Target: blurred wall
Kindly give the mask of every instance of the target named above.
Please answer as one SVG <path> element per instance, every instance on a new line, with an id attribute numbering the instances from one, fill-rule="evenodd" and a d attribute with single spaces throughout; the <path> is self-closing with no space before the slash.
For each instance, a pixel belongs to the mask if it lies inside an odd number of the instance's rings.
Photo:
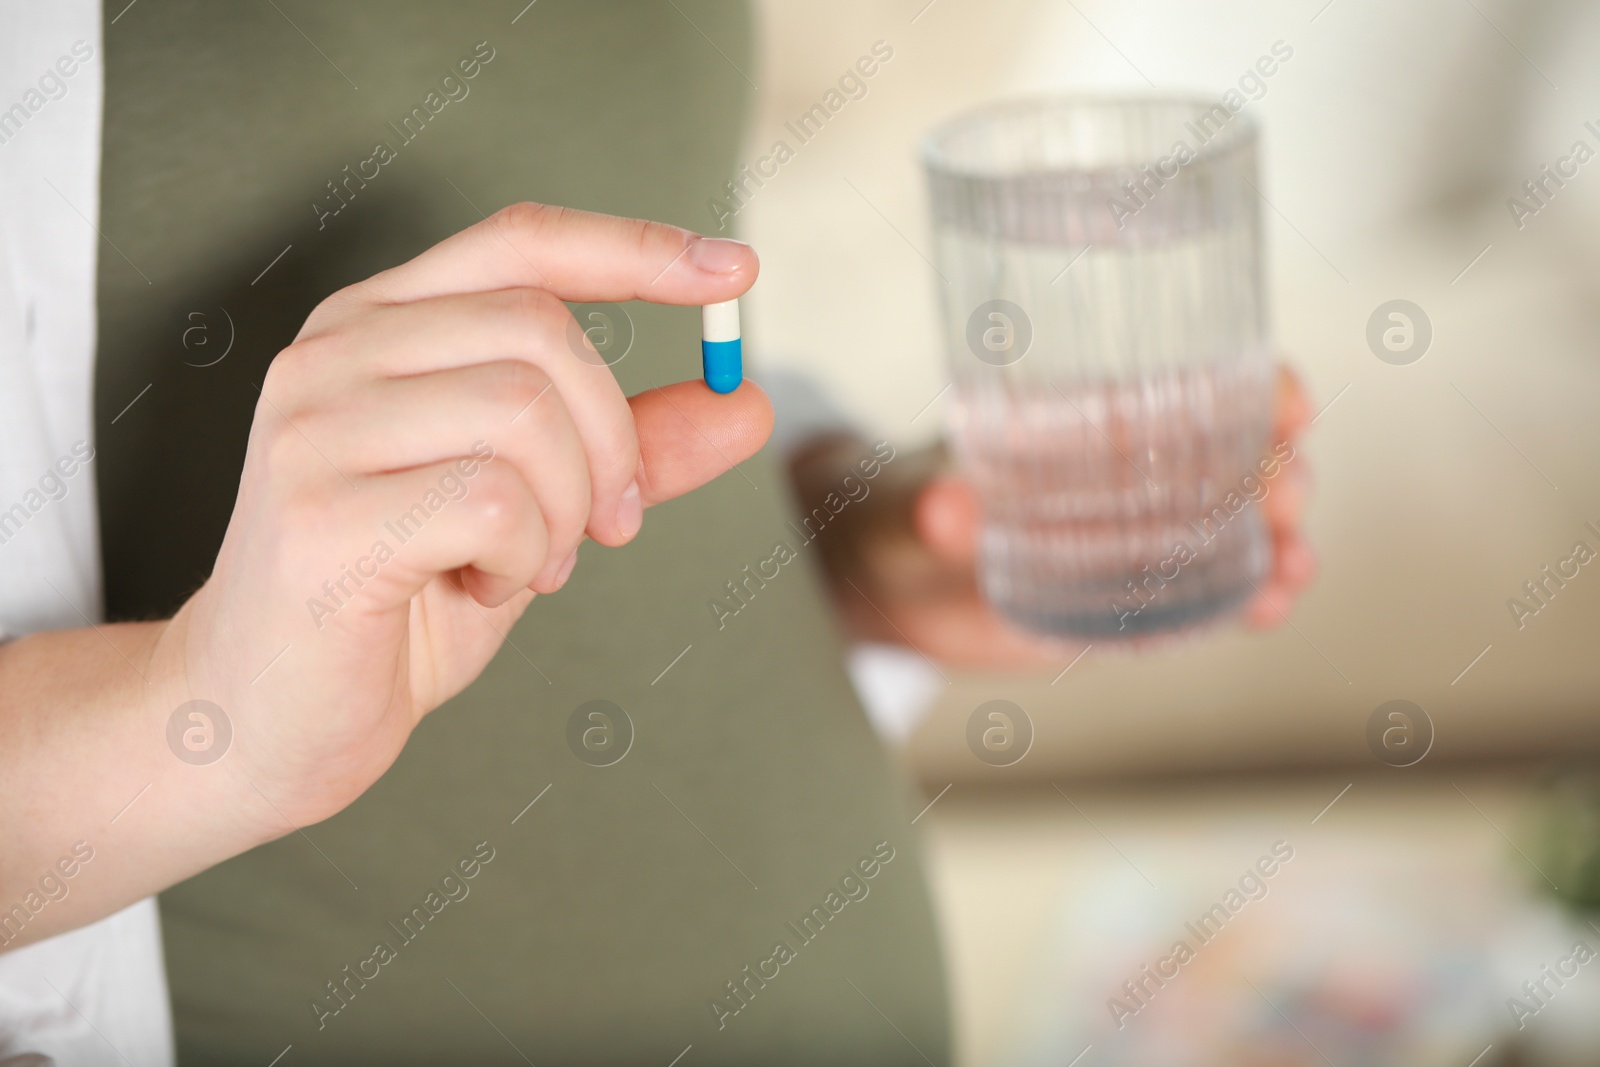
<path id="1" fill-rule="evenodd" d="M 1315 246 L 1329 253 L 1354 240 L 1367 247 L 1388 231 L 1505 185 L 1520 116 L 1570 110 L 1529 100 L 1544 83 L 1494 27 L 1521 38 L 1527 51 L 1571 19 L 1565 5 L 1482 0 L 1418 0 L 1404 5 L 1358 0 L 1278 2 L 1126 3 L 1027 0 L 780 3 L 759 3 L 763 33 L 757 112 L 748 140 L 752 163 L 781 138 L 795 143 L 795 157 L 752 196 L 731 224 L 764 253 L 762 283 L 749 299 L 761 364 L 822 375 L 853 413 L 882 430 L 928 436 L 938 429 L 934 417 L 903 425 L 944 384 L 942 338 L 937 336 L 918 145 L 925 132 L 940 120 L 993 99 L 1043 93 L 1112 91 L 1222 94 L 1280 39 L 1295 51 L 1248 110 L 1264 127 L 1264 191 Z M 818 101 L 880 39 L 895 53 L 819 136 L 801 146 L 785 127 Z M 1273 243 L 1277 292 L 1338 281 L 1305 245 Z M 1588 54 L 1571 48 L 1561 72 L 1589 70 Z M 1576 128 L 1582 109 L 1571 109 L 1566 122 Z"/>

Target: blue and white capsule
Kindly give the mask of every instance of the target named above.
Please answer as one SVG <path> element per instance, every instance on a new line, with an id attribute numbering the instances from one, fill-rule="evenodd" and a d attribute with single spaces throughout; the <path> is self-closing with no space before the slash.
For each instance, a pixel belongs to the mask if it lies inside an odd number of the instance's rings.
<path id="1" fill-rule="evenodd" d="M 702 348 L 704 381 L 711 390 L 720 394 L 727 394 L 736 390 L 742 381 L 742 343 L 738 299 L 702 306 Z"/>

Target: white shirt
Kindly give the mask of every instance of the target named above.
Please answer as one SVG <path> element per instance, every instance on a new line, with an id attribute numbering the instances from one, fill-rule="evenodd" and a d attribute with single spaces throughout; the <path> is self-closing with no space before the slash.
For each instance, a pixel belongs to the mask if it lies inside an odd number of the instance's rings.
<path id="1" fill-rule="evenodd" d="M 100 620 L 102 597 L 93 455 L 93 373 L 103 71 L 99 0 L 0 0 L 0 639 Z M 48 1055 L 60 1067 L 88 1067 L 125 1061 L 139 1067 L 171 1067 L 174 1056 L 157 912 L 153 897 L 85 928 L 0 954 L 0 1064 L 27 1053 Z M 0 899 L 0 911 L 19 902 Z"/>

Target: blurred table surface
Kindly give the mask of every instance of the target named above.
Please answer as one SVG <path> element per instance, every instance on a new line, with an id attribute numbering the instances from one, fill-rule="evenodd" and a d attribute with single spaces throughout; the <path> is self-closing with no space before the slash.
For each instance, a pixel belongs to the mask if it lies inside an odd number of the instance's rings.
<path id="1" fill-rule="evenodd" d="M 1540 768 L 1423 766 L 1383 771 L 1097 785 L 1047 783 L 1000 791 L 956 783 L 920 817 L 942 928 L 956 1014 L 959 1062 L 968 1066 L 1098 1064 L 1387 1064 L 1476 1066 L 1600 1062 L 1600 976 L 1572 981 L 1518 1032 L 1506 1000 L 1565 956 L 1579 936 L 1600 947 L 1600 931 L 1560 908 L 1534 863 L 1538 824 L 1531 799 Z M 1119 1031 L 1107 1003 L 1127 982 L 1168 954 L 1177 938 L 1199 945 L 1190 927 L 1278 843 L 1294 852 L 1264 883 L 1264 896 L 1247 902 Z"/>

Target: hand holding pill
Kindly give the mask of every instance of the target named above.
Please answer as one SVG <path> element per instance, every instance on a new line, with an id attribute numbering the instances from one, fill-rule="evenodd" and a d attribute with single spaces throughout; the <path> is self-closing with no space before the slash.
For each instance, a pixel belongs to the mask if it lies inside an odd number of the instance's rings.
<path id="1" fill-rule="evenodd" d="M 755 453 L 772 429 L 772 410 L 762 390 L 740 377 L 735 302 L 754 282 L 759 264 L 749 246 L 650 222 L 520 203 L 440 242 L 410 261 L 332 294 L 317 306 L 262 380 L 233 511 L 211 574 L 171 619 L 38 634 L 5 646 L 44 684 L 51 733 L 28 734 L 28 744 L 61 747 L 86 765 L 118 768 L 94 781 L 61 776 L 50 760 L 32 761 L 47 774 L 11 785 L 30 802 L 103 813 L 126 801 L 128 782 L 140 783 L 138 807 L 118 827 L 120 854 L 139 861 L 74 892 L 75 911 L 53 908 L 28 926 L 27 937 L 50 936 L 69 913 L 77 923 L 112 913 L 238 853 L 328 817 L 351 803 L 394 762 L 419 720 L 477 678 L 536 594 L 558 591 L 575 573 L 580 543 L 620 547 L 639 534 L 648 507 L 695 489 Z M 569 338 L 581 334 L 567 304 L 635 300 L 710 309 L 713 342 L 710 388 L 691 379 L 626 397 L 605 361 L 575 355 Z M 222 773 L 203 773 L 169 746 L 174 713 L 198 701 L 224 715 L 230 729 Z M 116 652 L 116 665 L 85 672 L 106 643 Z M 572 667 L 540 657 L 551 677 Z M 67 682 L 91 680 L 92 701 Z"/>
<path id="2" fill-rule="evenodd" d="M 294 343 L 276 357 L 263 383 L 238 498 L 216 567 L 208 581 L 167 625 L 158 655 L 162 708 L 202 698 L 227 707 L 238 736 L 254 739 L 230 753 L 241 781 L 267 782 L 279 815 L 253 795 L 243 798 L 272 834 L 326 817 L 354 798 L 387 768 L 420 718 L 475 679 L 536 593 L 553 593 L 571 579 L 583 541 L 618 547 L 639 534 L 647 507 L 697 488 L 757 451 L 771 430 L 771 408 L 759 387 L 741 382 L 737 300 L 754 282 L 759 264 L 749 246 L 660 224 L 522 203 L 448 238 L 410 261 L 332 295 L 314 310 Z M 567 342 L 574 325 L 566 303 L 636 300 L 706 309 L 705 384 L 687 380 L 627 398 L 604 362 L 576 359 Z M 250 679 L 288 643 L 293 647 L 253 686 Z"/>

